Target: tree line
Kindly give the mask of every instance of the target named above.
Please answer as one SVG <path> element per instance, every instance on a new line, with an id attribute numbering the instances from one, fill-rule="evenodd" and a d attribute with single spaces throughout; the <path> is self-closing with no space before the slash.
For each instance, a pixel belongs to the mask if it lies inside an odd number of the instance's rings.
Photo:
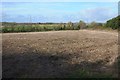
<path id="1" fill-rule="evenodd" d="M 66 30 L 73 30 L 88 29 L 118 29 L 119 25 L 120 16 L 119 16 L 117 17 L 116 17 L 107 21 L 106 23 L 96 23 L 98 22 L 85 23 L 84 21 L 80 20 L 80 21 L 76 23 L 72 23 L 71 21 L 67 23 L 16 23 L 2 22 L 2 28 L 0 28 L 0 31 L 4 32 L 2 33 L 13 32 L 32 32 L 47 31 L 51 31 Z"/>

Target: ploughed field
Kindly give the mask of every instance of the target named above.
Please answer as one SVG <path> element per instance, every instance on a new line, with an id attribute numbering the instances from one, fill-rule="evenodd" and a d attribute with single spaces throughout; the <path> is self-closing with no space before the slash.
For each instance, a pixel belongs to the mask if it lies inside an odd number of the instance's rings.
<path id="1" fill-rule="evenodd" d="M 77 31 L 59 31 L 39 32 L 19 33 L 3 33 L 2 37 L 2 50 L 3 74 L 3 78 L 58 78 L 62 77 L 66 78 L 75 77 L 117 77 L 117 72 L 116 59 L 118 55 L 118 34 L 117 32 L 107 31 L 84 30 L 79 30 Z"/>

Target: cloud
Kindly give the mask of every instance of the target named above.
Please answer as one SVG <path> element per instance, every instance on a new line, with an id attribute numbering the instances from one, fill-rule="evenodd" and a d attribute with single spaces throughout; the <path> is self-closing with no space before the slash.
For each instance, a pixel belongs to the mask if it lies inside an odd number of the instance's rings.
<path id="1" fill-rule="evenodd" d="M 100 10 L 102 9 L 98 9 L 99 11 L 100 12 L 95 14 L 98 14 L 98 17 L 95 18 L 100 21 L 107 20 L 111 18 L 115 17 L 119 14 L 118 13 L 117 11 L 113 11 L 110 9 L 105 9 L 107 8 L 101 10 L 104 10 L 101 12 Z"/>
<path id="2" fill-rule="evenodd" d="M 20 22 L 24 21 L 22 22 L 27 22 L 31 21 L 29 19 L 30 15 L 32 17 L 32 21 L 35 22 L 69 22 L 67 21 L 78 22 L 80 20 L 82 20 L 88 22 L 95 21 L 100 22 L 104 22 L 109 19 L 114 17 L 117 16 L 117 12 L 118 14 L 116 7 L 117 4 L 115 3 L 13 3 L 7 4 L 9 3 L 4 3 L 4 7 L 3 12 L 5 14 L 3 20 L 4 21 L 9 21 Z M 113 7 L 115 8 L 112 8 Z"/>
<path id="3" fill-rule="evenodd" d="M 77 22 L 81 20 L 85 21 L 86 22 L 90 22 L 94 21 L 101 22 L 105 22 L 111 18 L 115 17 L 117 16 L 117 12 L 112 13 L 111 9 L 107 8 L 95 8 L 93 9 L 94 8 L 90 9 L 83 10 L 79 12 L 72 13 L 68 13 L 60 15 L 50 15 L 52 16 L 48 15 L 39 15 L 41 14 L 36 15 L 26 15 L 28 16 L 24 15 L 10 15 L 6 14 L 4 15 L 5 17 L 4 16 L 3 21 L 10 21 L 17 22 L 15 21 L 20 22 L 29 22 L 30 20 L 30 16 L 31 16 L 32 22 L 67 22 L 71 21 L 73 22 Z"/>
<path id="4" fill-rule="evenodd" d="M 80 18 L 81 17 L 83 19 L 89 21 L 87 22 L 93 21 L 104 22 L 109 19 L 114 17 L 117 16 L 117 11 L 113 13 L 111 9 L 107 8 L 95 8 L 93 9 L 87 9 L 78 13 L 77 16 L 78 14 Z"/>
<path id="5" fill-rule="evenodd" d="M 114 11 L 109 8 L 90 8 L 88 9 L 87 9 L 80 11 L 76 13 L 66 14 L 61 17 L 62 20 L 66 22 L 70 21 L 74 22 L 78 22 L 78 21 L 82 20 L 86 22 L 90 22 L 94 21 L 99 22 L 105 22 L 110 19 L 117 16 L 117 14 L 118 16 L 117 11 L 113 13 L 113 12 Z"/>

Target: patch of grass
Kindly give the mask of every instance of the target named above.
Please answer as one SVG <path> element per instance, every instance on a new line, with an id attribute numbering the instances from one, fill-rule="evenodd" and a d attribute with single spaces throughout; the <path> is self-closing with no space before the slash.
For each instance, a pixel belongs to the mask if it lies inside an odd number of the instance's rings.
<path id="1" fill-rule="evenodd" d="M 68 76 L 71 78 L 113 78 L 113 75 L 112 74 L 102 73 L 102 74 L 98 72 L 97 73 L 95 72 L 96 73 L 89 71 L 91 70 L 85 69 L 80 69 L 75 71 L 70 75 Z"/>
<path id="2" fill-rule="evenodd" d="M 73 78 L 88 78 L 90 75 L 89 71 L 84 69 L 80 69 L 75 71 L 68 77 Z"/>

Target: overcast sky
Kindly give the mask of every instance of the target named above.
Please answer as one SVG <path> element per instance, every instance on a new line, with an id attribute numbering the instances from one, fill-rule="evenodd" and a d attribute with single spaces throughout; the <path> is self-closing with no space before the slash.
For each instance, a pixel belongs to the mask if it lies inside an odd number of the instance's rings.
<path id="1" fill-rule="evenodd" d="M 36 22 L 69 22 L 67 21 L 77 22 L 81 20 L 85 21 L 86 22 L 90 22 L 94 21 L 99 22 L 105 22 L 110 19 L 117 16 L 118 14 L 118 3 L 116 2 L 3 2 L 2 5 L 2 21 L 13 22 L 31 22 L 29 21 Z"/>

